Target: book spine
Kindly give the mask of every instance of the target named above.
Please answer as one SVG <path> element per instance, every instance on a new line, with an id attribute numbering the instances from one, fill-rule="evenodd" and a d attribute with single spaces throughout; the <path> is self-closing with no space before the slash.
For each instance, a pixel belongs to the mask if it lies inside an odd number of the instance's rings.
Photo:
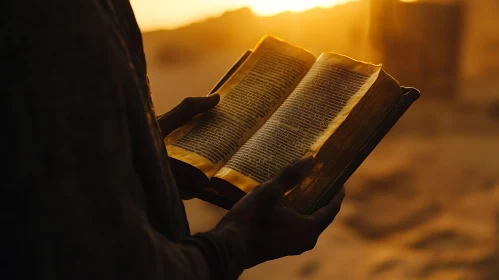
<path id="1" fill-rule="evenodd" d="M 403 86 L 402 91 L 403 93 L 400 99 L 392 109 L 385 119 L 371 136 L 364 144 L 359 151 L 345 168 L 341 172 L 325 189 L 322 194 L 307 207 L 304 214 L 311 214 L 327 204 L 334 195 L 340 190 L 343 185 L 384 137 L 394 125 L 420 95 L 419 91 L 413 88 L 404 88 Z"/>
<path id="2" fill-rule="evenodd" d="M 208 95 L 210 95 L 214 93 L 227 81 L 248 58 L 252 51 L 251 50 L 247 50 L 231 67 L 217 83 L 212 89 L 209 93 Z"/>

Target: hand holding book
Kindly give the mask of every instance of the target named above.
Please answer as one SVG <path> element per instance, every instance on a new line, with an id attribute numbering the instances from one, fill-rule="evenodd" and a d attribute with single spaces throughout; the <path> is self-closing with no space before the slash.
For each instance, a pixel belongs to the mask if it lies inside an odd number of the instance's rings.
<path id="1" fill-rule="evenodd" d="M 163 138 L 199 114 L 205 113 L 217 105 L 220 100 L 220 96 L 217 94 L 213 94 L 206 97 L 190 97 L 186 98 L 178 105 L 170 111 L 158 117 L 157 118 L 158 124 L 162 133 Z M 180 180 L 177 184 L 182 199 L 190 199 L 194 198 L 194 192 L 191 190 L 189 185 L 183 184 Z"/>
<path id="2" fill-rule="evenodd" d="M 333 221 L 340 209 L 345 194 L 343 188 L 334 196 L 328 204 L 310 215 L 300 214 L 284 206 L 283 201 L 285 193 L 308 176 L 315 163 L 313 157 L 308 157 L 289 166 L 280 172 L 275 178 L 256 187 L 239 201 L 222 219 L 212 232 L 223 236 L 237 244 L 244 251 L 247 258 L 245 262 L 245 268 L 249 268 L 266 261 L 292 255 L 298 255 L 315 247 L 316 242 L 319 236 Z"/>
<path id="3" fill-rule="evenodd" d="M 311 215 L 300 214 L 288 208 L 284 207 L 283 202 L 284 196 L 287 191 L 308 176 L 314 165 L 315 161 L 313 157 L 307 157 L 283 169 L 275 178 L 260 185 L 255 188 L 238 202 L 220 221 L 212 232 L 226 238 L 236 250 L 244 251 L 243 255 L 247 256 L 243 264 L 244 268 L 249 268 L 266 261 L 290 255 L 297 255 L 314 248 L 317 240 L 320 235 L 334 219 L 339 211 L 345 194 L 344 189 L 335 195 L 328 204 Z M 164 137 L 192 118 L 213 108 L 221 100 L 217 94 L 206 97 L 190 98 L 186 99 L 174 109 L 158 118 L 158 123 Z M 190 195 L 189 186 L 179 185 L 179 190 L 183 198 Z"/>

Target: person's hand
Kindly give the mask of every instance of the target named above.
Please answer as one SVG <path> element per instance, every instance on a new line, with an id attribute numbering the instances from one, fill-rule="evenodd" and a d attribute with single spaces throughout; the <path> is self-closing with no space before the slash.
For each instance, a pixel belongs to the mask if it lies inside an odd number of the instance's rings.
<path id="1" fill-rule="evenodd" d="M 188 121 L 197 115 L 208 111 L 217 105 L 220 100 L 219 94 L 213 94 L 206 97 L 190 97 L 186 98 L 172 110 L 158 117 L 157 120 L 161 130 L 163 138 Z M 181 198 L 185 200 L 193 198 L 188 186 L 180 185 L 178 186 Z"/>
<path id="2" fill-rule="evenodd" d="M 183 100 L 180 104 L 170 111 L 158 117 L 157 120 L 161 130 L 163 138 L 188 121 L 197 115 L 201 113 L 207 112 L 218 104 L 220 100 L 219 94 L 213 94 L 206 97 L 188 97 Z"/>
<path id="3" fill-rule="evenodd" d="M 334 219 L 340 209 L 345 194 L 344 187 L 334 196 L 328 204 L 311 215 L 305 215 L 299 214 L 290 209 L 286 208 L 282 205 L 285 192 L 298 183 L 310 172 L 315 162 L 312 157 L 301 160 L 285 169 L 274 179 L 259 186 L 245 196 L 226 214 L 215 228 L 214 231 L 238 242 L 247 255 L 246 269 L 266 261 L 290 255 L 297 255 L 314 248 L 319 235 L 323 232 Z"/>

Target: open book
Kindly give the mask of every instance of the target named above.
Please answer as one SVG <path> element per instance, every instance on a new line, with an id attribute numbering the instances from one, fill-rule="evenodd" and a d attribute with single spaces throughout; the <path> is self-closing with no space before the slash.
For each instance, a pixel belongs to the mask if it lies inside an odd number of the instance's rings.
<path id="1" fill-rule="evenodd" d="M 188 185 L 199 198 L 228 209 L 248 192 L 261 183 L 274 178 L 281 169 L 307 155 L 313 155 L 317 163 L 310 175 L 286 194 L 285 204 L 301 213 L 311 213 L 328 202 L 399 118 L 419 95 L 418 90 L 400 87 L 397 81 L 383 71 L 380 66 L 362 62 L 334 53 L 323 53 L 317 58 L 308 51 L 272 36 L 265 36 L 252 51 L 248 51 L 229 71 L 213 91 L 221 95 L 221 101 L 215 108 L 206 113 L 199 115 L 167 136 L 165 142 L 170 157 L 173 173 L 178 184 Z"/>

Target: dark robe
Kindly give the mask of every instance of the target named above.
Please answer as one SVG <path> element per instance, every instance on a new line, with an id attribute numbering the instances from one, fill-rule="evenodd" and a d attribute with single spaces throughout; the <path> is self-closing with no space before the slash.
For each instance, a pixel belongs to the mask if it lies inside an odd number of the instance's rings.
<path id="1" fill-rule="evenodd" d="M 5 178 L 1 195 L 3 233 L 7 235 L 2 242 L 2 280 L 29 277 L 33 279 L 207 279 L 234 279 L 242 272 L 244 255 L 239 247 L 220 234 L 212 232 L 191 236 L 182 202 L 170 170 L 169 161 L 157 122 L 149 92 L 141 34 L 128 1 L 84 0 L 34 1 L 9 0 L 2 4 L 1 50 L 3 95 L 7 98 L 2 136 L 8 140 L 4 148 Z"/>

